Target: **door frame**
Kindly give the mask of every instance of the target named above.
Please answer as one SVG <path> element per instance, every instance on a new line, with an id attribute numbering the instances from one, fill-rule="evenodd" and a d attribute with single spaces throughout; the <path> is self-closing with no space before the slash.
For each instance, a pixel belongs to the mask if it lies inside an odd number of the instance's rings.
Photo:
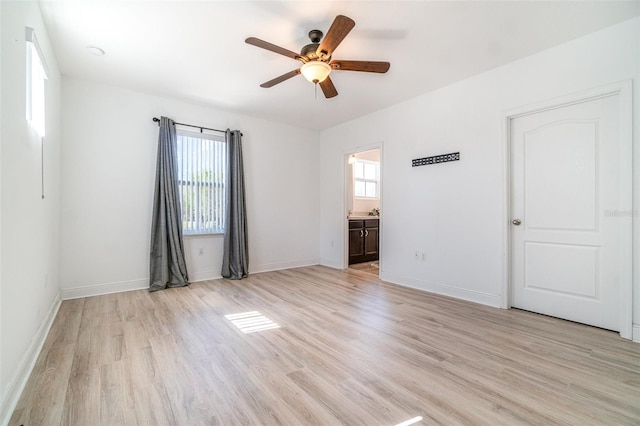
<path id="1" fill-rule="evenodd" d="M 342 163 L 341 172 L 342 170 L 342 204 L 340 210 L 342 224 L 343 250 L 342 269 L 347 269 L 349 266 L 349 246 L 348 213 L 347 204 L 348 206 L 348 194 L 347 187 L 350 183 L 348 180 L 349 173 L 348 166 L 349 168 L 348 159 L 350 155 L 373 150 L 380 149 L 380 166 L 379 197 L 381 214 L 379 217 L 379 228 L 378 232 L 379 240 L 379 275 L 383 270 L 383 248 L 382 217 L 384 213 L 383 204 L 383 194 L 384 188 L 383 181 L 384 155 L 383 142 L 381 141 L 376 143 L 349 148 L 343 150 L 341 159 Z"/>
<path id="2" fill-rule="evenodd" d="M 556 98 L 510 109 L 503 112 L 502 117 L 503 141 L 503 225 L 503 275 L 501 293 L 501 309 L 511 309 L 512 266 L 511 187 L 511 121 L 516 118 L 611 96 L 618 96 L 620 112 L 620 169 L 619 174 L 621 185 L 619 190 L 620 210 L 632 212 L 632 178 L 632 79 L 614 83 Z M 620 267 L 621 272 L 620 305 L 620 337 L 632 340 L 633 324 L 633 290 L 632 267 L 633 263 L 632 230 L 632 216 L 618 218 L 621 228 Z"/>

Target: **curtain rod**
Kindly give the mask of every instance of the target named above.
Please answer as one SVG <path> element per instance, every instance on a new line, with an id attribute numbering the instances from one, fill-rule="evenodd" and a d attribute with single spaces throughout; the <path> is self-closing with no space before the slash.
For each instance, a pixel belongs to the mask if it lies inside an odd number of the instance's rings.
<path id="1" fill-rule="evenodd" d="M 199 126 L 189 124 L 174 122 L 174 124 L 179 125 L 191 127 L 200 129 L 201 134 L 204 130 L 216 131 L 217 132 L 226 133 L 226 131 L 212 128 L 210 128 Z M 160 120 L 160 119 L 156 117 L 153 117 L 153 122 L 157 122 L 159 126 Z M 240 136 L 243 136 L 242 132 Z"/>

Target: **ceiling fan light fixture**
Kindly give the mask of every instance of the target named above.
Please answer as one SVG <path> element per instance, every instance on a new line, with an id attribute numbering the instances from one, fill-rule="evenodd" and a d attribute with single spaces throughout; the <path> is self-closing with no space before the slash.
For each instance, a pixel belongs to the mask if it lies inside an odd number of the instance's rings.
<path id="1" fill-rule="evenodd" d="M 316 84 L 321 82 L 325 80 L 329 75 L 331 71 L 330 65 L 324 62 L 320 61 L 311 61 L 306 63 L 302 66 L 300 70 L 304 77 L 310 82 Z"/>

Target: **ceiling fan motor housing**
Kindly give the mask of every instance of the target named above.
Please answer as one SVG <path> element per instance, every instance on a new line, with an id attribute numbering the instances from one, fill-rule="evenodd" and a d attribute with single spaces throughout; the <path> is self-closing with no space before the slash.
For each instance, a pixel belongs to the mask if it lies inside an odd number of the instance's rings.
<path id="1" fill-rule="evenodd" d="M 319 44 L 317 43 L 310 43 L 312 44 L 308 44 L 301 49 L 301 55 L 309 60 L 313 60 L 318 58 L 316 52 L 318 48 Z"/>
<path id="2" fill-rule="evenodd" d="M 319 43 L 323 36 L 323 31 L 317 30 L 311 30 L 308 35 L 312 43 L 308 44 L 301 49 L 301 55 L 309 60 L 314 60 L 319 58 L 316 52 L 319 46 Z"/>
<path id="3" fill-rule="evenodd" d="M 315 29 L 316 30 L 311 30 L 308 35 L 312 43 L 319 43 L 323 36 L 323 32 L 319 30 Z"/>

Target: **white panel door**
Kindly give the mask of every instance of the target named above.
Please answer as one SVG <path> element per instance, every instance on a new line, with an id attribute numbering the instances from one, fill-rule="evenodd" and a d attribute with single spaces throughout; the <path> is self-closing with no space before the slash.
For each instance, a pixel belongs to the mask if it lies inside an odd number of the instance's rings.
<path id="1" fill-rule="evenodd" d="M 612 330 L 620 330 L 621 277 L 618 260 L 620 253 L 620 227 L 607 211 L 614 211 L 619 205 L 619 156 L 620 152 L 619 105 L 617 96 L 607 96 L 511 119 L 511 183 L 512 253 L 511 306 Z"/>

